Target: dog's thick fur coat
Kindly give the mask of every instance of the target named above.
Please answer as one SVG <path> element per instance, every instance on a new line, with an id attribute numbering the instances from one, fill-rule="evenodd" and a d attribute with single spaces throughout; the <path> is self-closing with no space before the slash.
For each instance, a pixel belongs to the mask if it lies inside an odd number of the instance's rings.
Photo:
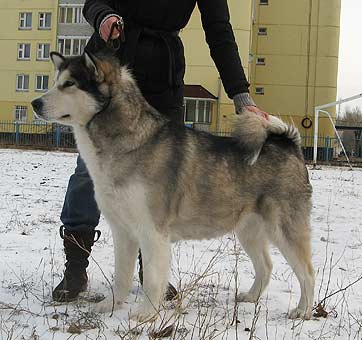
<path id="1" fill-rule="evenodd" d="M 114 285 L 115 309 L 120 308 L 130 290 L 138 249 L 143 253 L 145 302 L 135 316 L 142 319 L 156 313 L 168 279 L 170 260 L 170 244 L 179 240 L 215 238 L 234 231 L 255 267 L 255 281 L 248 292 L 239 294 L 238 301 L 256 302 L 269 282 L 272 266 L 268 251 L 269 241 L 277 246 L 293 269 L 300 283 L 301 296 L 298 306 L 288 314 L 292 318 L 301 317 L 307 319 L 311 317 L 314 286 L 314 273 L 311 261 L 310 236 L 311 188 L 300 147 L 300 139 L 298 130 L 273 117 L 268 122 L 248 112 L 236 117 L 234 137 L 218 137 L 171 123 L 145 101 L 129 71 L 112 58 L 97 58 L 86 55 L 67 59 L 53 52 L 52 59 L 57 70 L 54 88 L 33 102 L 35 112 L 45 120 L 54 121 L 73 126 L 80 154 L 85 161 L 94 183 L 97 202 L 112 230 L 115 255 L 115 276 Z M 96 310 L 104 312 L 112 310 L 113 300 L 110 296 L 96 306 Z"/>

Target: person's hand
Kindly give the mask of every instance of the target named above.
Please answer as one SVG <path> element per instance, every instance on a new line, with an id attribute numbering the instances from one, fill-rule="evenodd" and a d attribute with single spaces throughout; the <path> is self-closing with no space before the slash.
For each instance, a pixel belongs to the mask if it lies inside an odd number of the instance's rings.
<path id="1" fill-rule="evenodd" d="M 248 92 L 243 92 L 245 93 L 239 93 L 235 95 L 234 95 L 233 99 L 235 107 L 236 114 L 242 114 L 244 110 L 245 111 L 253 112 L 254 113 L 268 121 L 269 119 L 269 113 L 265 112 L 258 108 Z"/>
<path id="2" fill-rule="evenodd" d="M 102 39 L 106 42 L 108 40 L 111 29 L 113 23 L 118 21 L 119 19 L 119 17 L 113 16 L 111 16 L 103 22 L 101 26 L 99 31 Z M 120 35 L 120 31 L 119 33 L 118 29 L 114 29 L 111 37 L 110 37 L 113 41 L 113 39 L 117 39 Z"/>
<path id="3" fill-rule="evenodd" d="M 267 120 L 269 120 L 269 114 L 267 112 L 263 111 L 256 106 L 245 106 L 244 108 L 245 110 L 253 112 L 258 115 L 262 117 Z"/>

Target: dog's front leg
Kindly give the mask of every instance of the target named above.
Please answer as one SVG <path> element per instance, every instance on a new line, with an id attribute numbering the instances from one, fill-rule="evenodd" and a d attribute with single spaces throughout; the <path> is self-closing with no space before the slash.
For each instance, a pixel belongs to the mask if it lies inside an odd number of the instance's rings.
<path id="1" fill-rule="evenodd" d="M 158 232 L 156 231 L 147 234 L 141 241 L 141 247 L 143 266 L 143 274 L 144 272 L 143 282 L 144 300 L 140 307 L 132 313 L 132 318 L 142 321 L 156 317 L 159 310 L 159 305 L 163 298 L 168 280 L 170 264 L 170 243 L 169 239 Z"/>
<path id="2" fill-rule="evenodd" d="M 131 234 L 118 226 L 112 227 L 112 232 L 114 248 L 115 264 L 115 277 L 113 287 L 113 294 L 107 297 L 107 298 L 94 306 L 94 311 L 103 313 L 110 312 L 114 310 L 120 309 L 123 303 L 128 295 L 132 285 L 133 274 L 139 246 L 137 241 L 129 235 Z"/>

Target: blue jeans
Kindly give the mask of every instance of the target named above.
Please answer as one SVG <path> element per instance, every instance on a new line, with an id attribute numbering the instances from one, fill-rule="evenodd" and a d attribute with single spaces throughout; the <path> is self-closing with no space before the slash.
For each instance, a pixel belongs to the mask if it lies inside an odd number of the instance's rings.
<path id="1" fill-rule="evenodd" d="M 100 217 L 100 212 L 94 197 L 94 190 L 93 183 L 90 177 L 84 161 L 78 156 L 76 169 L 74 174 L 70 177 L 63 207 L 60 218 L 65 228 L 70 232 L 79 231 L 92 231 L 97 227 Z M 145 96 L 149 103 L 172 119 L 179 122 L 183 121 L 182 90 L 181 91 L 181 102 L 180 99 L 180 93 L 176 93 L 177 97 L 173 106 L 162 107 L 162 103 L 166 103 L 170 104 L 173 99 L 166 95 L 162 96 Z"/>
<path id="2" fill-rule="evenodd" d="M 98 225 L 100 217 L 100 212 L 94 198 L 94 190 L 93 183 L 89 175 L 88 171 L 84 162 L 80 156 L 77 157 L 77 165 L 74 174 L 70 177 L 61 215 L 61 220 L 68 231 L 79 231 L 94 230 L 97 225 Z"/>

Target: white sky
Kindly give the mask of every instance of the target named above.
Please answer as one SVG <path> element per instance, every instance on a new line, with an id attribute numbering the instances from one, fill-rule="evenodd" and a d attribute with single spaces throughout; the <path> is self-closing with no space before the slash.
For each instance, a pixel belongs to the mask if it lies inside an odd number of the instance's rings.
<path id="1" fill-rule="evenodd" d="M 362 93 L 362 0 L 341 0 L 342 5 L 341 14 L 340 43 L 338 81 L 338 98 L 342 97 L 343 98 Z M 362 108 L 362 99 L 360 100 L 352 101 L 342 107 L 342 112 L 346 105 L 353 107 L 357 105 Z"/>

